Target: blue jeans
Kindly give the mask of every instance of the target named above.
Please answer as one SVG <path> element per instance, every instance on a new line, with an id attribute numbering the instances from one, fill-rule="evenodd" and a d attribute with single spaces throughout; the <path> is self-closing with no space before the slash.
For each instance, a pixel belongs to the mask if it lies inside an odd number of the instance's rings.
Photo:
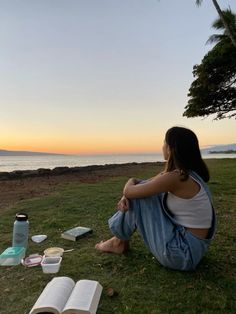
<path id="1" fill-rule="evenodd" d="M 108 221 L 111 232 L 118 238 L 124 240 L 129 240 L 134 231 L 137 229 L 144 241 L 146 245 L 152 253 L 162 265 L 173 269 L 189 271 L 187 270 L 194 270 L 207 250 L 215 232 L 215 213 L 212 206 L 213 214 L 212 225 L 209 231 L 209 237 L 206 239 L 199 238 L 190 232 L 184 227 L 175 223 L 174 219 L 169 214 L 165 204 L 165 194 L 159 194 L 150 197 L 130 200 L 130 209 L 126 212 L 117 211 Z"/>

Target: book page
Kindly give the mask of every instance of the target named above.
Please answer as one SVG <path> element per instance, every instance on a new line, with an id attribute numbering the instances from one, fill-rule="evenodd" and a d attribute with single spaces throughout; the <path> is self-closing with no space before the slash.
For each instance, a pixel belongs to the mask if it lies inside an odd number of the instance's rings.
<path id="1" fill-rule="evenodd" d="M 68 301 L 64 309 L 63 314 L 77 313 L 90 314 L 94 314 L 96 313 L 101 294 L 102 290 L 102 286 L 96 281 L 90 280 L 81 280 L 76 283 L 76 284 Z"/>
<path id="2" fill-rule="evenodd" d="M 67 277 L 55 277 L 46 286 L 34 305 L 31 311 L 30 310 L 30 314 L 33 314 L 45 312 L 49 312 L 57 314 L 61 313 L 73 289 L 75 285 L 74 281 L 71 278 Z"/>

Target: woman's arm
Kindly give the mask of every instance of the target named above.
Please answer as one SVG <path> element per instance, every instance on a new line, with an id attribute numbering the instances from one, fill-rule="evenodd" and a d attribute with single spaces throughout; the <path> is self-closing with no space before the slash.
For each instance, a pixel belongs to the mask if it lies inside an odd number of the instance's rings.
<path id="1" fill-rule="evenodd" d="M 130 199 L 137 198 L 141 198 L 151 196 L 160 193 L 164 192 L 173 191 L 178 183 L 179 180 L 176 172 L 166 172 L 168 173 L 163 173 L 158 175 L 150 180 L 140 184 L 138 180 L 134 178 L 129 179 L 125 185 L 124 189 L 123 190 L 123 194 L 126 198 Z"/>

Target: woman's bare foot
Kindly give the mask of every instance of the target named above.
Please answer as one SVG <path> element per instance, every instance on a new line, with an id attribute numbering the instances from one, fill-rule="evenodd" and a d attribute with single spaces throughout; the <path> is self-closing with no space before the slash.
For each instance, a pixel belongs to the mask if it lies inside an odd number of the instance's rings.
<path id="1" fill-rule="evenodd" d="M 106 241 L 102 241 L 96 244 L 95 247 L 98 250 L 105 252 L 109 252 L 118 254 L 122 254 L 123 253 L 129 249 L 129 241 L 122 240 L 116 237 L 112 237 L 112 238 Z"/>

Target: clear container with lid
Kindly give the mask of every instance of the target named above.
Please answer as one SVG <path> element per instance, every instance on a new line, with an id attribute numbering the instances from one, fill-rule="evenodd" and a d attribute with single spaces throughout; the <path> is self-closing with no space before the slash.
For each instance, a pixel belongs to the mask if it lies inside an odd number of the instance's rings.
<path id="1" fill-rule="evenodd" d="M 11 266 L 18 265 L 22 262 L 21 261 L 25 256 L 25 248 L 23 247 L 8 247 L 0 256 L 0 265 L 5 266 Z"/>
<path id="2" fill-rule="evenodd" d="M 42 269 L 44 273 L 57 273 L 59 271 L 62 259 L 62 257 L 58 256 L 57 256 L 50 257 L 44 256 L 42 261 L 41 263 Z"/>

